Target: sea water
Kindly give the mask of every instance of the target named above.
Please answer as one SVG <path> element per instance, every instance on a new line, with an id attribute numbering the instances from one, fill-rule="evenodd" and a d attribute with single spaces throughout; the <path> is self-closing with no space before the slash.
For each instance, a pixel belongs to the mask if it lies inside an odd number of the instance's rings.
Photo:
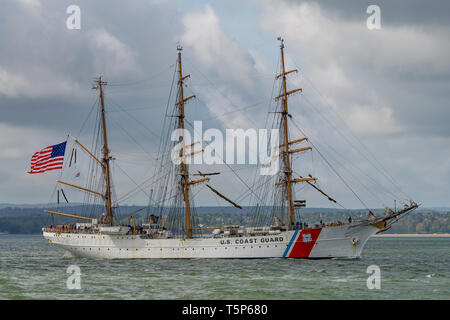
<path id="1" fill-rule="evenodd" d="M 423 237 L 399 238 L 395 237 L 371 238 L 364 249 L 361 259 L 354 260 L 332 259 L 315 260 L 293 259 L 200 259 L 178 260 L 174 259 L 160 260 L 156 259 L 140 260 L 97 260 L 64 256 L 64 250 L 48 242 L 40 235 L 0 235 L 0 299 L 227 299 L 450 299 L 450 237 Z M 67 273 L 69 267 L 74 265 L 80 268 L 80 289 L 71 289 L 67 279 L 75 274 Z M 373 274 L 368 267 L 374 265 L 380 268 L 380 288 L 369 289 L 373 283 Z"/>

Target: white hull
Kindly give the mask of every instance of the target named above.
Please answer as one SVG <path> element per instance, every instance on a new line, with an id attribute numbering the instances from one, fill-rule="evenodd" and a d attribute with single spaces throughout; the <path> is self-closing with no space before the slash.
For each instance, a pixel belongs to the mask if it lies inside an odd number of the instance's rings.
<path id="1" fill-rule="evenodd" d="M 43 232 L 43 236 L 50 242 L 62 247 L 74 256 L 107 259 L 188 258 L 335 258 L 359 258 L 367 240 L 380 229 L 372 225 L 355 223 L 341 226 L 288 231 L 282 232 L 277 235 L 208 238 L 174 239 L 149 239 L 136 235 L 113 235 L 109 234 Z"/>

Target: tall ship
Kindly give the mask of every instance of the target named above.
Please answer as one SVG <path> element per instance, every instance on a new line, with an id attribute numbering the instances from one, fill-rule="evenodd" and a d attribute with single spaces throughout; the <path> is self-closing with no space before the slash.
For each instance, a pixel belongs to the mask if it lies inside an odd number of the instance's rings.
<path id="1" fill-rule="evenodd" d="M 53 218 L 61 216 L 75 221 L 67 224 L 52 224 L 42 229 L 44 239 L 65 249 L 66 253 L 74 256 L 105 259 L 188 258 L 359 258 L 368 239 L 375 234 L 386 231 L 400 218 L 419 206 L 411 200 L 399 209 L 387 209 L 381 217 L 368 210 L 366 219 L 326 223 L 321 221 L 310 225 L 300 221 L 299 212 L 306 204 L 306 200 L 296 199 L 295 185 L 308 184 L 330 200 L 336 202 L 315 184 L 317 178 L 310 175 L 298 176 L 292 168 L 295 155 L 312 149 L 307 136 L 291 138 L 288 102 L 289 96 L 302 90 L 287 88 L 287 77 L 298 70 L 285 70 L 284 43 L 280 38 L 281 69 L 276 78 L 281 83 L 276 99 L 272 128 L 280 130 L 277 144 L 280 167 L 276 174 L 259 177 L 258 185 L 265 186 L 257 191 L 255 187 L 246 185 L 253 196 L 255 205 L 251 207 L 250 222 L 244 225 L 200 225 L 195 217 L 196 207 L 193 200 L 196 187 L 204 185 L 216 196 L 238 208 L 243 208 L 211 185 L 219 172 L 191 172 L 189 163 L 186 159 L 203 150 L 191 151 L 197 142 L 189 143 L 182 134 L 176 143 L 167 138 L 174 129 L 186 129 L 185 104 L 196 96 L 184 96 L 185 81 L 190 75 L 183 74 L 182 63 L 182 48 L 178 46 L 178 56 L 175 74 L 177 85 L 176 101 L 171 114 L 166 115 L 168 136 L 161 140 L 159 151 L 159 164 L 153 178 L 157 186 L 152 191 L 151 201 L 146 209 L 148 213 L 144 222 L 138 223 L 134 213 L 123 219 L 116 217 L 119 207 L 114 197 L 111 164 L 113 160 L 108 142 L 108 123 L 105 110 L 104 87 L 107 83 L 100 76 L 93 87 L 99 91 L 98 129 L 95 141 L 96 150 L 90 150 L 77 139 L 73 140 L 78 148 L 91 158 L 90 176 L 84 186 L 59 179 L 57 183 L 57 203 L 63 198 L 67 199 L 62 187 L 84 192 L 91 205 L 77 206 L 79 213 L 66 213 L 56 207 L 45 210 Z M 76 156 L 73 150 L 66 158 L 70 166 Z M 180 161 L 173 161 L 173 150 L 177 147 L 176 152 Z"/>

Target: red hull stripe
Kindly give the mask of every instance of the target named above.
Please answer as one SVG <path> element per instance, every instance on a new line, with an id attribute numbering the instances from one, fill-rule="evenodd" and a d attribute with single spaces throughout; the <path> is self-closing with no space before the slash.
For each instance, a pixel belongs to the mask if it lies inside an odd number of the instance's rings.
<path id="1" fill-rule="evenodd" d="M 322 228 L 316 228 L 314 229 L 308 229 L 302 230 L 292 247 L 292 249 L 289 254 L 289 257 L 296 258 L 308 258 L 318 238 Z"/>

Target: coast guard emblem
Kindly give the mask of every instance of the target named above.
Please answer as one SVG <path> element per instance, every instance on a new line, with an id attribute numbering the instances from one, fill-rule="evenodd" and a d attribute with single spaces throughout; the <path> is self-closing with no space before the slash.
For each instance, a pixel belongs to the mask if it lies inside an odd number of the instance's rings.
<path id="1" fill-rule="evenodd" d="M 309 234 L 303 234 L 302 236 L 303 242 L 310 242 L 312 241 L 311 234 L 307 233 Z"/>

